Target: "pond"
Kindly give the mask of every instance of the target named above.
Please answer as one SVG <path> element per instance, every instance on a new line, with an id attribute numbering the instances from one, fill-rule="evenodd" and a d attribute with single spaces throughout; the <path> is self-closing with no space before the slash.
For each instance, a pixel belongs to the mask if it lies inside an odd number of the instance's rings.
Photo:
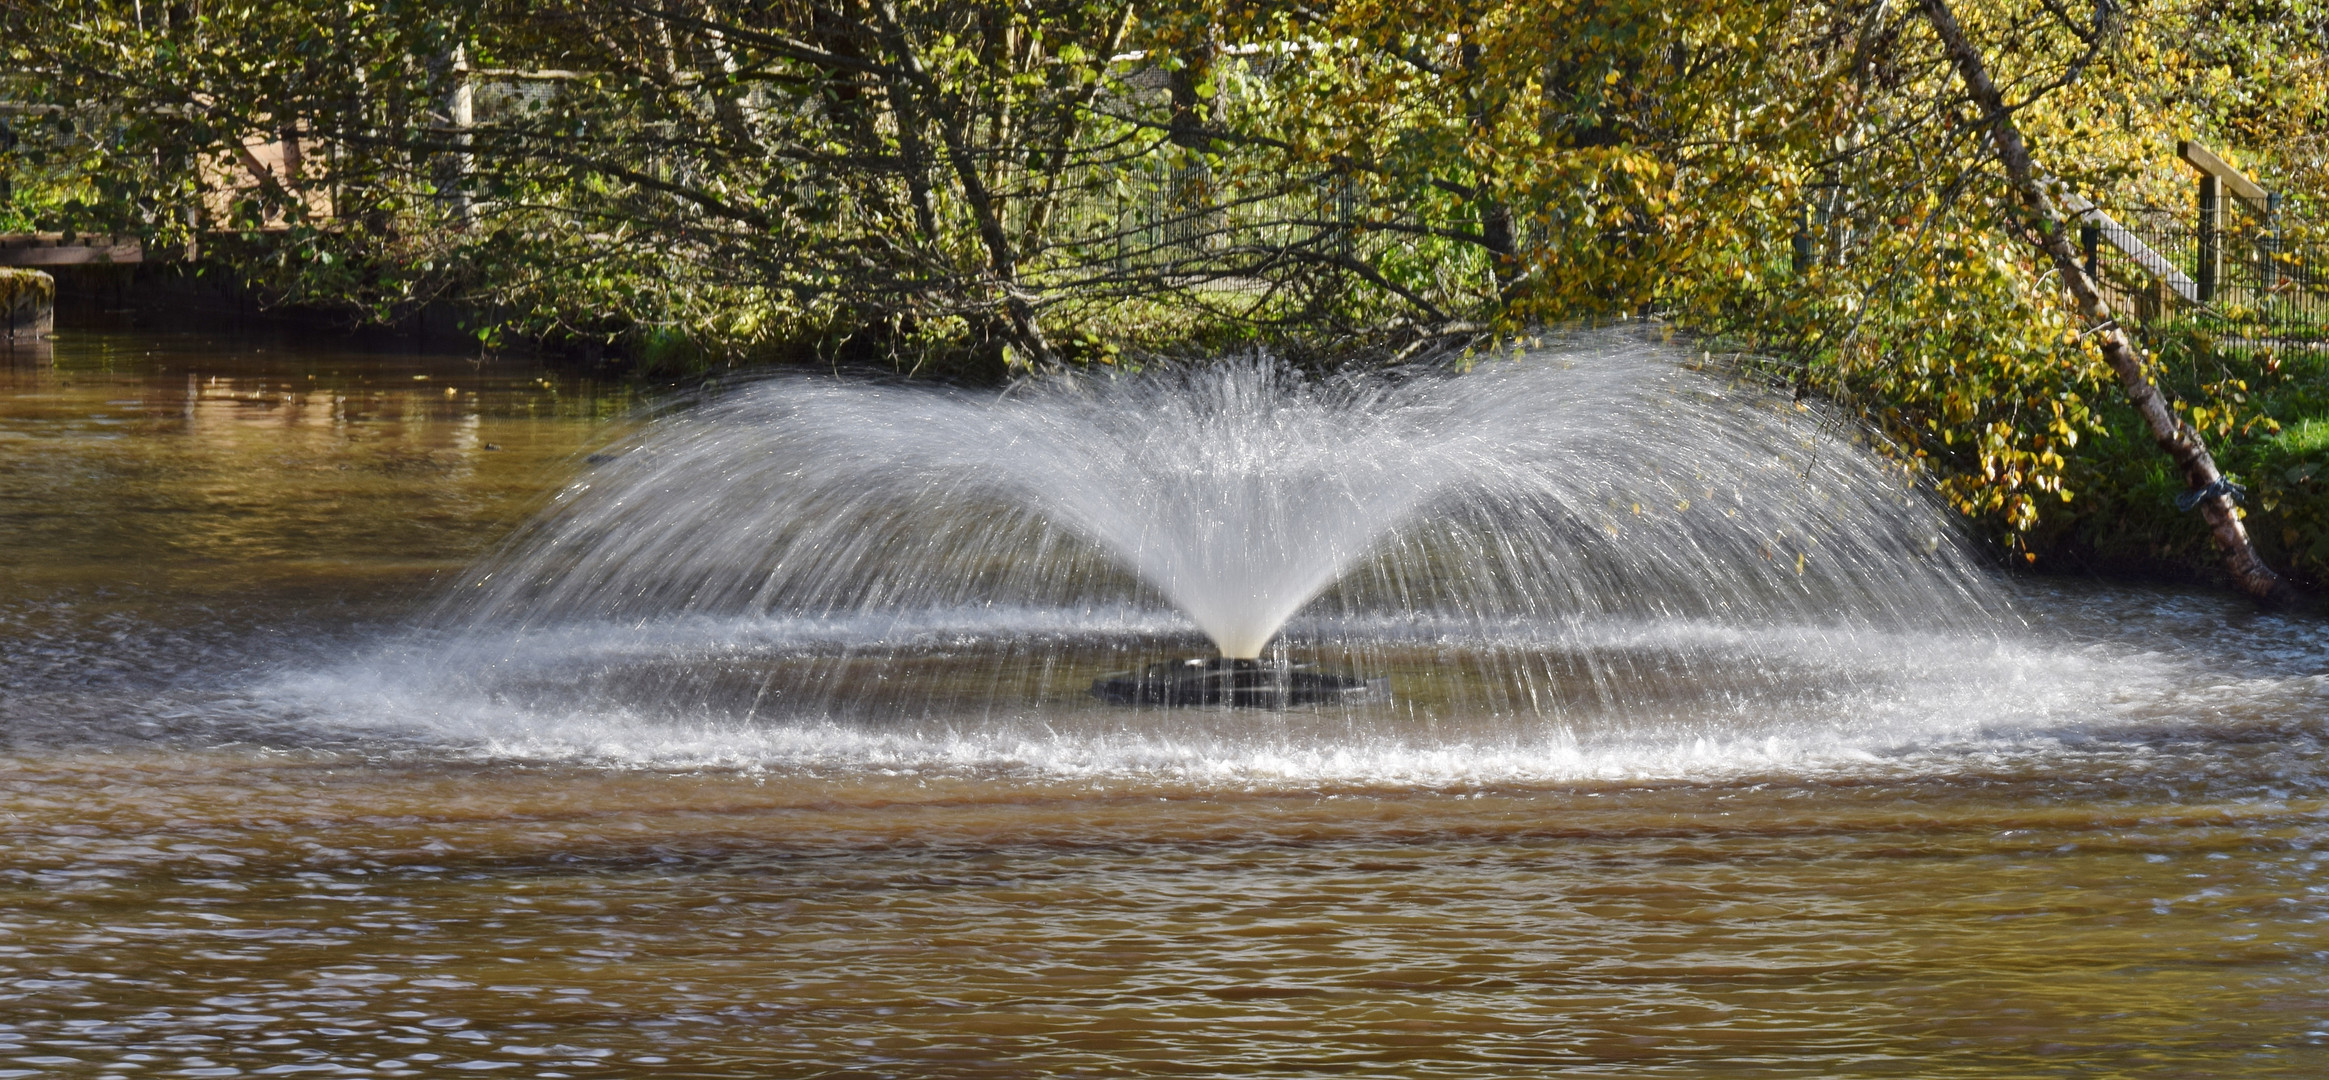
<path id="1" fill-rule="evenodd" d="M 670 398 L 509 360 L 367 351 L 344 342 L 123 331 L 68 334 L 50 364 L 0 369 L 0 1076 L 2313 1076 L 2329 1069 L 2329 639 L 2315 623 L 2194 590 L 1994 579 L 2003 629 L 1693 645 L 1697 668 L 1626 668 L 1650 692 L 1607 695 L 1558 724 L 1514 705 L 1529 689 L 1496 665 L 1585 647 L 1532 638 L 1487 658 L 1425 635 L 1335 658 L 1377 666 L 1398 697 L 1351 710 L 1129 710 L 1087 697 L 1092 674 L 1203 642 L 1139 592 L 1117 607 L 1083 608 L 1107 632 L 1060 646 L 1057 613 L 1001 610 L 983 628 L 818 625 L 711 615 L 646 636 L 444 633 L 480 568 L 508 565 L 525 524 L 652 444 Z M 737 705 L 784 678 L 824 681 L 809 717 Z M 1332 620 L 1287 633 L 1329 648 Z"/>

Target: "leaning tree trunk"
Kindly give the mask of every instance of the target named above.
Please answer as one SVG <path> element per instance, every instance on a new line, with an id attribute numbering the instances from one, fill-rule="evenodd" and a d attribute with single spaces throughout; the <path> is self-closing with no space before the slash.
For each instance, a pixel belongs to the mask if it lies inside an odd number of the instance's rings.
<path id="1" fill-rule="evenodd" d="M 2238 586 L 2261 603 L 2283 603 L 2297 599 L 2296 591 L 2256 555 L 2224 479 L 2199 434 L 2176 417 L 2148 375 L 2138 351 L 2118 323 L 2071 242 L 2064 217 L 1978 52 L 1971 46 L 1945 0 L 1922 0 L 1924 11 L 1951 58 L 1989 130 L 1991 146 L 2014 187 L 2037 218 L 2035 236 L 2100 343 L 2103 356 L 2117 375 L 2128 401 L 2144 419 L 2157 446 L 2176 463 L 2224 555 L 2225 567 Z"/>

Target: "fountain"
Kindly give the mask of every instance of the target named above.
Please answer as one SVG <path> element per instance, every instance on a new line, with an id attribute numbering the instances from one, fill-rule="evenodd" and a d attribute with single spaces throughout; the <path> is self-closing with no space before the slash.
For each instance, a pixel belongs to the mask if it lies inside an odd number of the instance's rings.
<path id="1" fill-rule="evenodd" d="M 439 623 L 467 627 L 463 652 L 495 656 L 472 689 L 533 716 L 679 716 L 726 724 L 843 724 L 848 738 L 996 742 L 1026 749 L 1088 724 L 1094 738 L 1147 737 L 1180 754 L 1195 726 L 1083 718 L 1070 695 L 1097 706 L 1256 705 L 1377 717 L 1335 738 L 1407 739 L 1393 713 L 1444 718 L 1558 716 L 1571 738 L 1600 718 L 1706 726 L 1735 702 L 1834 699 L 1841 682 L 1887 683 L 1937 661 L 1909 640 L 1981 641 L 1995 626 L 1986 584 L 1903 473 L 1856 443 L 1853 430 L 1760 384 L 1636 336 L 1579 334 L 1475 365 L 1304 377 L 1263 356 L 1033 382 L 1000 395 L 823 378 L 770 377 L 672 411 L 605 456 L 499 558 L 479 568 Z M 1479 737 L 1527 738 L 1509 726 Z"/>
<path id="2" fill-rule="evenodd" d="M 445 357 L 410 381 L 402 359 L 112 334 L 16 375 L 0 398 L 0 504 L 0 790 L 5 1058 L 188 1074 L 289 1072 L 802 1075 L 814 1073 L 1240 1073 L 1346 1059 L 1387 1075 L 1508 1074 L 1511 1063 L 1703 1077 L 1744 1071 L 2042 1073 L 2075 1058 L 2115 1070 L 2253 1077 L 2319 1070 L 2318 909 L 2329 744 L 2329 627 L 2198 591 L 1991 576 L 1961 557 L 1926 500 L 1828 417 L 1653 343 L 1578 337 L 1476 367 L 1303 379 L 1260 359 L 979 394 L 791 377 L 726 388 L 629 421 L 618 446 L 563 387 Z M 572 486 L 499 556 L 447 576 L 436 618 L 405 603 L 416 570 L 469 551 L 546 473 Z M 1431 1030 L 1384 1030 L 1383 1016 L 1432 1017 Z"/>

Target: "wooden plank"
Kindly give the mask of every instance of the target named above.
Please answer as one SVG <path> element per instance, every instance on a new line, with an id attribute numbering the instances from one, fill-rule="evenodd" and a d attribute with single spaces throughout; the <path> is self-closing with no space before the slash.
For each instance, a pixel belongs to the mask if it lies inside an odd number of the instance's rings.
<path id="1" fill-rule="evenodd" d="M 137 244 L 104 247 L 73 246 L 46 248 L 0 249 L 0 266 L 37 267 L 84 265 L 120 265 L 142 263 L 142 252 Z"/>
<path id="2" fill-rule="evenodd" d="M 2178 141 L 2178 154 L 2186 161 L 2205 174 L 2218 178 L 2235 195 L 2250 202 L 2260 211 L 2266 208 L 2269 193 L 2238 170 L 2205 148 L 2188 140 Z"/>
<path id="3" fill-rule="evenodd" d="M 0 266 L 25 267 L 143 263 L 144 259 L 142 244 L 134 238 L 107 236 L 76 237 L 74 243 L 66 244 L 61 233 L 0 235 Z"/>
<path id="4" fill-rule="evenodd" d="M 2103 239 L 2119 249 L 2151 275 L 2167 284 L 2186 303 L 2199 303 L 2199 289 L 2194 281 L 2144 242 L 2131 230 L 2078 194 L 2065 191 L 2061 196 L 2064 204 L 2083 221 L 2097 226 Z"/>

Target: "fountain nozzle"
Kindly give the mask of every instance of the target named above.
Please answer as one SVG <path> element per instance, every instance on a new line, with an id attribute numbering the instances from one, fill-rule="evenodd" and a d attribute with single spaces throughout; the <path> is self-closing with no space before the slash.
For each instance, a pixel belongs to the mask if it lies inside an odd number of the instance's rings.
<path id="1" fill-rule="evenodd" d="M 1377 703 L 1390 700 L 1389 679 L 1323 671 L 1310 663 L 1216 656 L 1154 663 L 1139 671 L 1106 675 L 1092 683 L 1091 695 L 1119 705 L 1214 706 L 1281 708 L 1300 705 Z"/>

